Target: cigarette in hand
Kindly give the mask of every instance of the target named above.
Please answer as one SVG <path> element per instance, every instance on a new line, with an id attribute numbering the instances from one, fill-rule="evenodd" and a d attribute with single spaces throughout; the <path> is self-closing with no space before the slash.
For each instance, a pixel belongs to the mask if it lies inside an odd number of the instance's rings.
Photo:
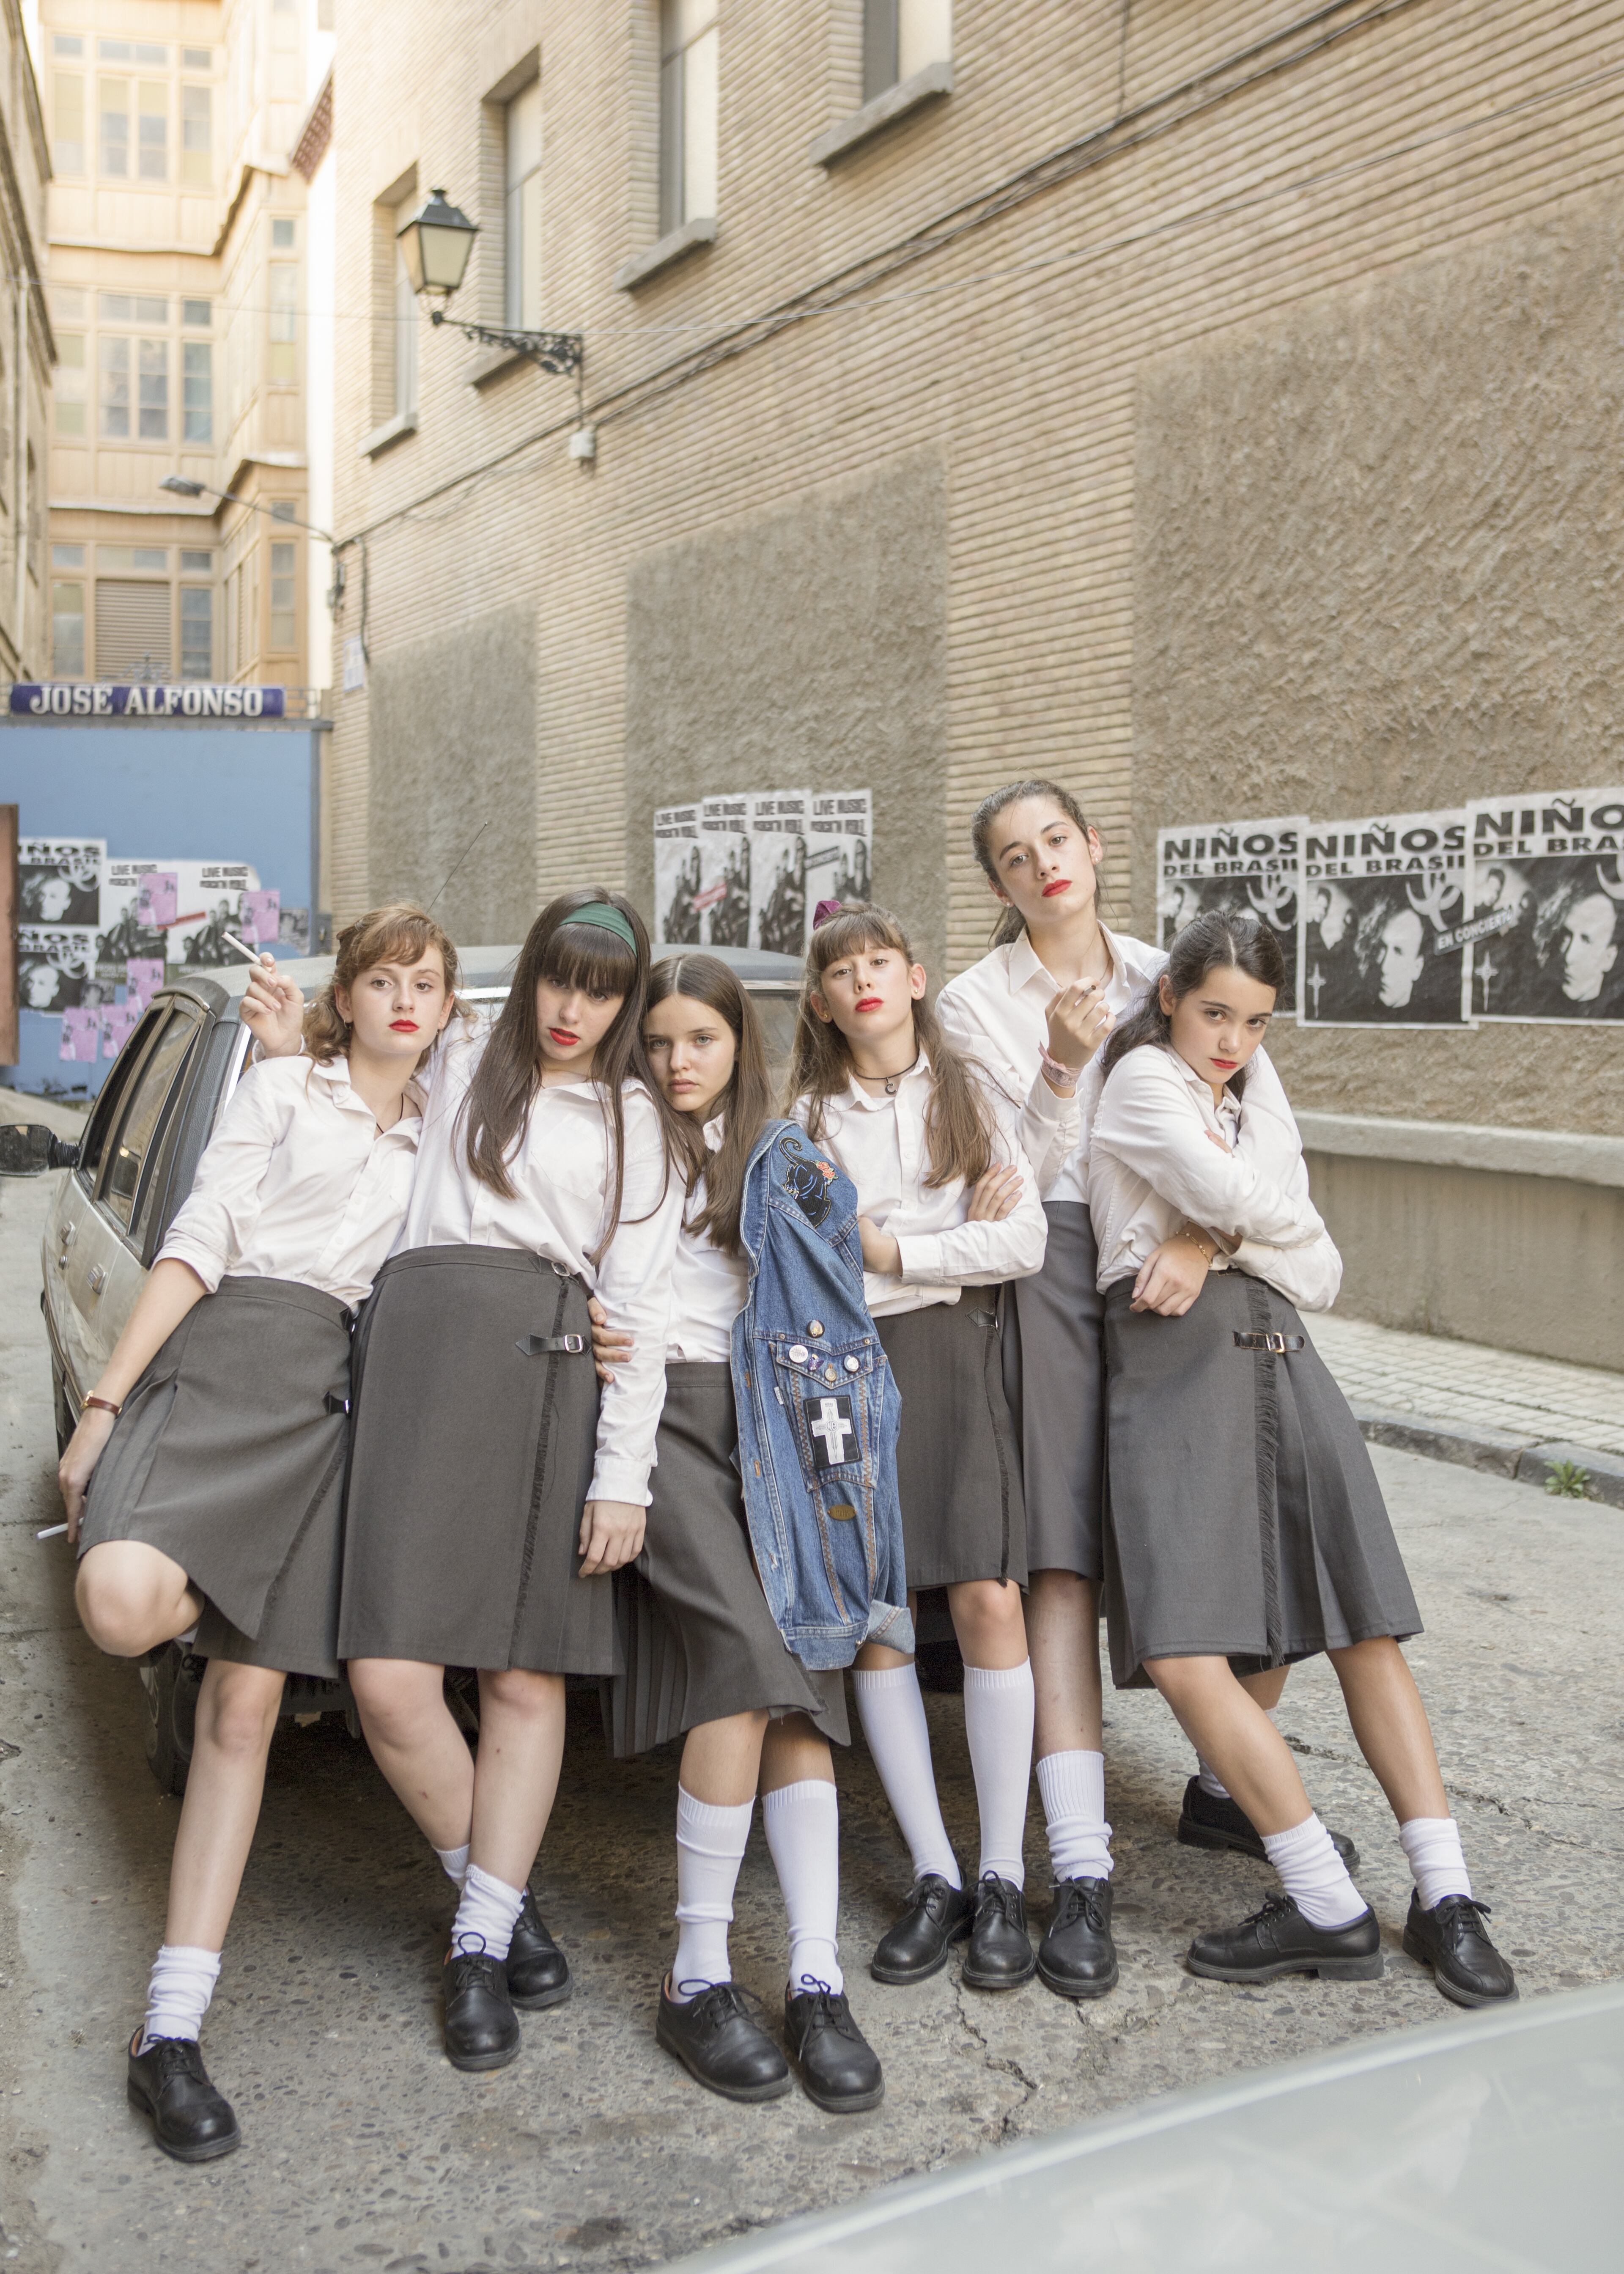
<path id="1" fill-rule="evenodd" d="M 41 1540 L 65 1534 L 68 1529 L 66 1522 L 36 1531 L 36 1539 Z"/>
<path id="2" fill-rule="evenodd" d="M 227 945 L 235 948 L 252 964 L 258 965 L 261 960 L 260 951 L 250 947 L 229 930 L 222 930 L 222 937 Z"/>

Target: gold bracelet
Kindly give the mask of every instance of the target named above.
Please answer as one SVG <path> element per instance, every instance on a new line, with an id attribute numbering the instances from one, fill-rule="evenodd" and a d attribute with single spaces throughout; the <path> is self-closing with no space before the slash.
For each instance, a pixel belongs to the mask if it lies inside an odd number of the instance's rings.
<path id="1" fill-rule="evenodd" d="M 1186 1223 L 1181 1229 L 1180 1236 L 1184 1237 L 1196 1246 L 1210 1267 L 1216 1256 L 1216 1248 L 1204 1241 L 1194 1228 Z"/>

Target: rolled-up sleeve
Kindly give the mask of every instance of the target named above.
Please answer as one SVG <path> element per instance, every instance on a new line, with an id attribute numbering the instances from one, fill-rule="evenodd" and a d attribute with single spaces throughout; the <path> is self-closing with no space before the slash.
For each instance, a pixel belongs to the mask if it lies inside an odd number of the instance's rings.
<path id="1" fill-rule="evenodd" d="M 616 1360 L 613 1382 L 602 1384 L 595 1462 L 588 1498 L 647 1506 L 650 1501 L 649 1480 L 665 1392 L 666 1331 L 671 1305 L 671 1277 L 686 1195 L 682 1175 L 674 1163 L 666 1173 L 655 1110 L 646 1098 L 628 1092 L 626 1102 L 627 1173 L 620 1224 L 598 1271 L 596 1291 L 616 1327 L 634 1337 L 631 1355 Z"/>
<path id="2" fill-rule="evenodd" d="M 192 1191 L 173 1221 L 156 1259 L 179 1261 L 193 1270 L 211 1293 L 241 1257 L 259 1216 L 263 1186 L 273 1149 L 285 1133 L 291 1108 L 289 1103 L 277 1095 L 274 1077 L 255 1065 L 244 1072 L 199 1163 Z"/>
<path id="3" fill-rule="evenodd" d="M 1321 1227 L 1318 1233 L 1298 1245 L 1281 1246 L 1244 1239 L 1229 1259 L 1230 1267 L 1239 1269 L 1267 1282 L 1301 1311 L 1320 1312 L 1331 1309 L 1340 1291 L 1342 1273 L 1342 1257 L 1329 1234 Z"/>
<path id="4" fill-rule="evenodd" d="M 1092 1149 L 1109 1152 L 1192 1221 L 1228 1236 L 1289 1246 L 1313 1237 L 1320 1227 L 1317 1216 L 1304 1224 L 1304 1200 L 1259 1171 L 1242 1152 L 1231 1154 L 1210 1139 L 1199 1114 L 1192 1111 L 1185 1081 L 1162 1050 L 1145 1046 L 1127 1052 L 1105 1082 L 1092 1128 Z"/>

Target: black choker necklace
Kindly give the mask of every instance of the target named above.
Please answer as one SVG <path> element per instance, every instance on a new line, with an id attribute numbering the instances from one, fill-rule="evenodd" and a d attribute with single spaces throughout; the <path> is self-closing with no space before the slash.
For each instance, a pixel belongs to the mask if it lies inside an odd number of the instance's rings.
<path id="1" fill-rule="evenodd" d="M 897 1094 L 900 1082 L 918 1066 L 921 1052 L 917 1048 L 914 1058 L 908 1067 L 898 1073 L 883 1077 L 883 1095 L 893 1096 Z"/>

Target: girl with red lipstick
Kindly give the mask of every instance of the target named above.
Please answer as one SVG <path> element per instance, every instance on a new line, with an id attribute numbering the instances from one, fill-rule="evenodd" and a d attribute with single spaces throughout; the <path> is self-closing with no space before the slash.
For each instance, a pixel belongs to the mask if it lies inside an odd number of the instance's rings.
<path id="1" fill-rule="evenodd" d="M 87 1631 L 104 1651 L 134 1658 L 197 1627 L 196 1648 L 208 1661 L 199 1698 L 191 1769 L 174 1850 L 165 1939 L 152 1971 L 145 2026 L 129 2049 L 127 2090 L 168 2155 L 187 2163 L 213 2159 L 239 2144 L 235 2114 L 207 2078 L 198 2042 L 255 1827 L 286 1674 L 336 1676 L 343 1473 L 349 1439 L 351 1328 L 404 1221 L 422 1124 L 416 1072 L 455 1008 L 455 953 L 443 930 L 416 907 L 393 906 L 366 915 L 341 934 L 334 976 L 303 1022 L 308 1055 L 251 1066 L 232 1092 L 139 1299 L 62 1458 L 59 1477 L 80 1560 L 77 1600 Z M 297 1036 L 302 999 L 264 960 L 250 983 L 242 1020 L 259 1035 L 285 1014 Z"/>
<path id="2" fill-rule="evenodd" d="M 1284 1890 L 1237 1927 L 1198 1936 L 1187 1957 L 1192 1972 L 1214 1979 L 1258 1982 L 1296 1972 L 1368 1980 L 1382 1973 L 1380 1928 L 1309 1803 L 1292 1754 L 1241 1677 L 1325 1652 L 1342 1685 L 1354 1736 L 1390 1801 L 1416 1880 L 1403 1942 L 1454 2002 L 1481 2007 L 1515 1996 L 1513 1973 L 1489 1940 L 1450 1815 L 1424 1708 L 1398 1645 L 1422 1624 L 1359 1427 L 1303 1329 L 1297 1306 L 1328 1309 L 1340 1286 L 1341 1260 L 1312 1203 L 1296 1121 L 1248 1079 L 1285 975 L 1274 934 L 1252 919 L 1211 913 L 1180 933 L 1154 992 L 1105 1043 L 1090 1143 L 1089 1187 L 1105 1310 L 1107 1447 L 1106 1597 L 1113 1675 L 1117 1687 L 1155 1685 L 1259 1833 Z M 1156 1260 L 1180 1229 L 1207 1246 L 1210 1272 L 1192 1294 L 1168 1282 Z"/>
<path id="3" fill-rule="evenodd" d="M 946 1042 L 926 1000 L 927 981 L 896 918 L 879 907 L 841 907 L 816 928 L 808 952 L 789 1084 L 790 1110 L 852 1179 L 858 1193 L 868 1304 L 902 1397 L 898 1479 L 910 1590 L 944 1586 L 966 1665 L 965 1713 L 981 1824 L 976 1892 L 966 1891 L 941 1817 L 914 1661 L 874 1643 L 859 1653 L 853 1683 L 864 1732 L 912 1856 L 914 1882 L 906 1905 L 871 1961 L 876 1978 L 897 1984 L 923 1979 L 944 1965 L 950 1945 L 969 1935 L 964 1979 L 978 1988 L 1009 1989 L 1029 1978 L 1035 1962 L 1025 1927 L 1023 1839 L 1033 1732 L 1033 1681 L 1021 1604 L 1028 1562 L 1018 1450 L 1002 1382 L 995 1289 L 1041 1266 L 1046 1230 L 1031 1167 L 1017 1137 L 1017 1110 Z"/>

